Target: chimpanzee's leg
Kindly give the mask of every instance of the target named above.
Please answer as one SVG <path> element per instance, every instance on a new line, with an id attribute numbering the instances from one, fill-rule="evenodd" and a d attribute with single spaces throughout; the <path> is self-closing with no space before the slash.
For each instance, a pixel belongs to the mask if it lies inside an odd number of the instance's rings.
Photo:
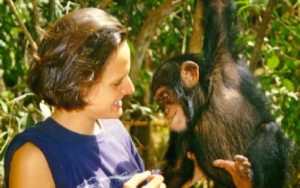
<path id="1" fill-rule="evenodd" d="M 289 152 L 290 144 L 289 139 L 285 138 L 279 126 L 275 123 L 269 123 L 265 124 L 262 124 L 257 130 L 256 138 L 247 151 L 246 155 L 251 163 L 251 167 L 253 171 L 253 187 L 258 188 L 266 188 L 268 187 L 277 188 L 275 187 L 282 188 L 286 182 L 287 178 L 287 173 Z"/>

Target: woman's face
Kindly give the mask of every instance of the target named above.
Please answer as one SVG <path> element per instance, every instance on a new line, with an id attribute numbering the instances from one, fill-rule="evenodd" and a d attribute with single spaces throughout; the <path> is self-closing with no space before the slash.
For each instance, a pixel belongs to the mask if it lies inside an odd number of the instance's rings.
<path id="1" fill-rule="evenodd" d="M 88 104 L 84 109 L 88 116 L 91 116 L 91 118 L 103 118 L 101 119 L 110 118 L 119 118 L 122 114 L 122 100 L 124 96 L 132 94 L 135 90 L 133 83 L 129 77 L 130 67 L 130 51 L 127 42 L 123 42 L 116 52 L 112 56 L 109 61 L 102 73 L 100 81 L 90 89 L 87 93 L 85 100 Z"/>

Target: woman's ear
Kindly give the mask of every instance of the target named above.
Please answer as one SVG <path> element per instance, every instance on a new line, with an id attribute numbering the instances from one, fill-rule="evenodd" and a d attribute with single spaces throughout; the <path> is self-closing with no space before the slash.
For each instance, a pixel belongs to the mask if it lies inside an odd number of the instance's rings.
<path id="1" fill-rule="evenodd" d="M 181 65 L 180 70 L 180 74 L 181 80 L 184 86 L 185 87 L 189 88 L 193 87 L 197 85 L 199 80 L 199 67 L 195 62 L 191 61 L 186 61 Z"/>

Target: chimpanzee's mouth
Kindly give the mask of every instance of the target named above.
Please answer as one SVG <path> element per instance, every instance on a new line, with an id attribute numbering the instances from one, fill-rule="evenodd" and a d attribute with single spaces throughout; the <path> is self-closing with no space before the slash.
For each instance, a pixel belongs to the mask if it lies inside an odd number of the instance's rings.
<path id="1" fill-rule="evenodd" d="M 175 117 L 176 117 L 177 111 L 173 114 L 168 114 L 166 117 L 169 122 L 172 122 Z"/>
<path id="2" fill-rule="evenodd" d="M 165 116 L 168 121 L 172 121 L 173 120 L 177 113 L 177 109 L 171 108 L 169 105 L 167 108 L 166 106 L 165 112 Z"/>

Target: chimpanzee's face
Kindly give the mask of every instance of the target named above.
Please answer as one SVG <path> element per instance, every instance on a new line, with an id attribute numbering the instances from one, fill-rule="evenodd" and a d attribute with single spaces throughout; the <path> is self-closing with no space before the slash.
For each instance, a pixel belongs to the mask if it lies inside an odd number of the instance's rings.
<path id="1" fill-rule="evenodd" d="M 186 106 L 183 98 L 179 99 L 177 91 L 177 95 L 175 91 L 184 89 L 192 90 L 198 86 L 199 76 L 199 69 L 198 65 L 194 61 L 187 60 L 181 63 L 169 62 L 160 67 L 154 75 L 152 86 L 152 91 L 155 95 L 155 99 L 161 108 L 164 112 L 166 117 L 170 122 L 170 126 L 171 130 L 179 132 L 185 130 L 187 127 L 187 121 L 188 117 L 184 110 Z"/>
<path id="2" fill-rule="evenodd" d="M 187 126 L 186 123 L 186 117 L 184 113 L 182 105 L 179 101 L 176 96 L 172 91 L 172 90 L 167 87 L 160 87 L 155 93 L 155 99 L 159 105 L 162 110 L 164 111 L 166 119 L 167 118 L 168 119 L 170 128 L 175 131 L 179 132 L 185 130 Z"/>

